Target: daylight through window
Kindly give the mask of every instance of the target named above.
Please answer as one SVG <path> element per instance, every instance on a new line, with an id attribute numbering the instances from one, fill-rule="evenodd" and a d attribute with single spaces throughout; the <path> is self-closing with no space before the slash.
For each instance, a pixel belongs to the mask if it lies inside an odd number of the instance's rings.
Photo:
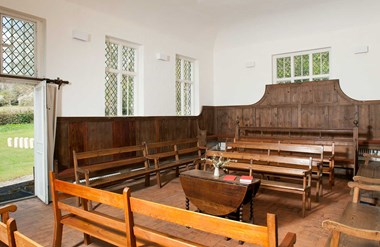
<path id="1" fill-rule="evenodd" d="M 193 106 L 192 105 L 193 101 L 194 73 L 194 62 L 190 59 L 185 58 L 177 55 L 176 60 L 176 87 L 175 85 L 176 91 L 176 115 L 191 115 Z"/>
<path id="2" fill-rule="evenodd" d="M 105 116 L 135 115 L 135 101 L 137 78 L 137 46 L 129 43 L 110 38 L 106 38 L 105 63 Z"/>
<path id="3" fill-rule="evenodd" d="M 329 79 L 330 73 L 330 49 L 326 48 L 324 49 L 312 50 L 300 52 L 275 55 L 273 57 L 273 73 L 274 83 L 284 83 L 299 82 L 314 81 L 325 80 Z"/>

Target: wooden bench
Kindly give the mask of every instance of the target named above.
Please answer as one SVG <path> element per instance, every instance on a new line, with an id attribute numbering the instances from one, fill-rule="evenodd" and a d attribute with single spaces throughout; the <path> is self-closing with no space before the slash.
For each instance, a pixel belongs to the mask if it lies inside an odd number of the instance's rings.
<path id="1" fill-rule="evenodd" d="M 367 181 L 371 181 L 371 179 L 380 179 L 380 155 L 370 154 L 364 153 L 363 156 L 365 160 L 364 159 L 364 164 L 360 166 L 357 175 L 359 177 L 364 177 L 368 178 Z M 380 206 L 380 192 L 378 191 L 368 191 L 362 190 L 360 196 L 360 201 L 374 205 Z M 367 182 L 368 184 L 372 184 L 371 182 Z"/>
<path id="2" fill-rule="evenodd" d="M 263 154 L 281 156 L 304 157 L 313 157 L 313 174 L 312 178 L 316 180 L 316 201 L 319 201 L 319 196 L 323 196 L 323 183 L 322 179 L 323 171 L 323 162 L 330 162 L 330 159 L 325 160 L 324 155 L 324 147 L 321 145 L 311 145 L 291 144 L 276 142 L 247 142 L 237 141 L 235 142 L 227 143 L 227 150 L 232 151 L 246 152 Z"/>
<path id="3" fill-rule="evenodd" d="M 17 227 L 15 219 L 9 217 L 9 213 L 11 212 L 15 212 L 18 208 L 14 205 L 5 205 L 7 206 L 0 207 L 1 222 L 0 223 L 0 245 L 2 244 L 1 243 L 11 247 L 41 247 L 43 246 L 39 244 L 27 237 L 17 230 Z"/>
<path id="4" fill-rule="evenodd" d="M 146 143 L 146 156 L 149 161 L 154 161 L 154 167 L 157 172 L 156 174 L 157 184 L 160 188 L 162 186 L 161 181 L 160 171 L 175 168 L 177 177 L 179 174 L 179 167 L 190 164 L 197 160 L 201 157 L 201 150 L 199 147 L 197 138 L 193 138 L 189 139 L 177 140 L 160 142 L 150 143 Z"/>
<path id="5" fill-rule="evenodd" d="M 358 170 L 358 146 L 359 134 L 357 126 L 352 129 L 328 129 L 306 128 L 287 128 L 263 127 L 241 126 L 237 122 L 235 133 L 235 140 L 245 141 L 249 140 L 270 141 L 280 141 L 283 143 L 311 144 L 332 145 L 333 142 L 335 146 L 335 156 L 334 158 L 335 162 L 334 167 L 339 168 L 351 169 L 354 177 Z M 360 133 L 361 138 L 365 133 Z"/>
<path id="6" fill-rule="evenodd" d="M 84 233 L 84 241 L 86 245 L 90 244 L 91 240 L 90 236 L 92 236 L 117 246 L 132 246 L 131 237 L 133 234 L 130 222 L 131 218 L 130 213 L 127 209 L 127 192 L 123 190 L 123 194 L 118 194 L 107 191 L 67 182 L 56 179 L 54 174 L 51 171 L 50 177 L 54 215 L 54 229 L 53 246 L 58 247 L 62 245 L 62 234 L 64 225 Z M 124 213 L 124 220 L 117 219 L 111 215 L 97 212 L 89 209 L 87 201 L 98 202 L 118 209 L 122 209 Z M 78 197 L 82 202 L 80 207 L 68 199 L 68 197 Z"/>
<path id="7" fill-rule="evenodd" d="M 302 195 L 302 216 L 305 216 L 306 203 L 309 210 L 311 207 L 311 185 L 312 163 L 312 158 L 287 157 L 285 156 L 269 156 L 265 154 L 244 153 L 238 152 L 224 152 L 207 150 L 205 156 L 208 157 L 219 157 L 221 156 L 225 158 L 238 161 L 227 163 L 223 168 L 234 170 L 248 170 L 251 176 L 253 172 L 266 175 L 270 174 L 272 176 L 286 178 L 286 181 L 270 180 L 261 179 L 261 183 L 260 188 L 264 188 L 274 190 L 294 193 Z M 302 178 L 302 184 L 287 180 L 294 180 L 294 178 Z"/>
<path id="8" fill-rule="evenodd" d="M 150 174 L 156 171 L 150 168 L 145 155 L 145 146 L 143 143 L 142 145 L 130 146 L 107 149 L 82 152 L 77 152 L 73 150 L 74 167 L 75 175 L 75 180 L 77 184 L 83 183 L 87 186 L 92 187 L 105 187 L 114 185 L 116 183 L 132 178 L 145 176 L 145 185 L 149 187 L 150 181 Z M 81 178 L 84 178 L 84 182 L 81 182 Z"/>
<path id="9" fill-rule="evenodd" d="M 293 233 L 287 233 L 281 244 L 278 244 L 277 228 L 277 220 L 275 214 L 267 214 L 267 226 L 261 226 L 222 218 L 199 213 L 152 202 L 136 198 L 130 196 L 130 190 L 125 188 L 122 195 L 81 185 L 73 184 L 55 179 L 54 173 L 50 173 L 54 213 L 55 217 L 54 232 L 54 242 L 53 246 L 61 246 L 62 234 L 63 225 L 69 226 L 84 233 L 86 245 L 90 243 L 90 236 L 96 237 L 114 245 L 121 246 L 171 246 L 175 247 L 204 246 L 195 242 L 154 229 L 144 226 L 135 224 L 134 219 L 136 215 L 144 215 L 156 219 L 180 225 L 183 229 L 191 228 L 223 236 L 227 236 L 260 246 L 277 247 L 275 246 L 288 247 L 294 246 L 297 236 Z M 85 200 L 97 201 L 124 210 L 124 219 L 117 219 L 112 216 L 88 210 L 86 203 L 82 203 L 82 208 L 76 207 L 66 203 L 63 200 L 67 195 L 78 196 Z M 64 216 L 62 216 L 62 211 L 69 212 Z M 189 233 L 185 235 L 190 235 L 192 230 L 188 229 Z"/>
<path id="10" fill-rule="evenodd" d="M 349 182 L 348 186 L 354 190 L 353 195 L 353 200 L 346 207 L 341 218 L 338 221 L 326 220 L 322 222 L 322 227 L 331 231 L 332 231 L 331 241 L 327 245 L 331 247 L 344 246 L 353 246 L 357 247 L 364 246 L 368 247 L 375 246 L 379 246 L 380 236 L 380 207 L 378 207 L 360 203 L 360 190 L 380 191 L 380 179 L 369 179 L 364 177 L 356 176 L 354 178 L 355 182 Z"/>

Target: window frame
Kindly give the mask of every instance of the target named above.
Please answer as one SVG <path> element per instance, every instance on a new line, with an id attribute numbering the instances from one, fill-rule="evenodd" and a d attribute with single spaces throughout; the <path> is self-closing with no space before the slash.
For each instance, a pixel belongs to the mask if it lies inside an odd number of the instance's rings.
<path id="1" fill-rule="evenodd" d="M 284 53 L 272 55 L 272 84 L 293 83 L 300 83 L 294 80 L 303 80 L 314 81 L 317 79 L 330 78 L 331 74 L 331 47 L 323 47 L 325 48 L 320 48 L 301 51 Z M 313 75 L 313 54 L 319 53 L 323 53 L 328 51 L 329 55 L 329 73 L 327 74 Z M 295 76 L 294 58 L 297 56 L 301 56 L 304 55 L 309 55 L 309 76 Z M 277 78 L 277 58 L 285 58 L 290 56 L 290 67 L 291 65 L 290 77 L 282 78 Z"/>
<path id="2" fill-rule="evenodd" d="M 124 40 L 110 36 L 105 36 L 105 43 L 108 41 L 118 46 L 118 50 L 117 69 L 105 67 L 105 77 L 107 72 L 116 74 L 117 82 L 117 115 L 104 115 L 107 116 L 136 116 L 138 112 L 138 87 L 140 84 L 140 59 L 141 45 L 136 43 Z M 133 115 L 129 114 L 123 115 L 123 108 L 122 85 L 122 79 L 123 75 L 130 76 L 134 76 L 133 101 Z M 135 70 L 133 72 L 129 71 L 122 70 L 122 60 L 123 62 L 122 51 L 123 47 L 127 47 L 130 48 L 135 49 L 135 55 L 134 66 Z M 104 95 L 104 101 L 106 96 Z M 105 86 L 106 81 L 103 85 Z M 104 92 L 106 90 L 104 87 Z M 104 57 L 106 57 L 106 53 Z M 105 114 L 105 108 L 104 111 Z"/>
<path id="3" fill-rule="evenodd" d="M 195 79 L 196 73 L 196 59 L 190 57 L 177 54 L 176 53 L 175 60 L 175 71 L 177 70 L 177 59 L 181 59 L 181 78 L 177 80 L 177 76 L 175 72 L 175 87 L 177 82 L 180 82 L 181 88 L 181 110 L 180 114 L 178 114 L 176 106 L 175 108 L 175 112 L 177 116 L 188 116 L 194 115 L 195 101 L 195 87 L 196 77 Z M 190 114 L 189 115 L 185 115 L 184 112 L 185 107 L 184 92 L 184 85 L 186 84 L 190 84 L 191 94 Z M 184 79 L 184 61 L 186 61 L 190 62 L 191 66 L 191 74 L 190 76 L 191 80 L 188 80 Z M 177 98 L 177 92 L 175 89 L 175 101 Z M 177 107 L 177 102 L 175 102 L 175 107 L 176 105 Z"/>
<path id="4" fill-rule="evenodd" d="M 35 52 L 35 76 L 21 75 L 16 76 L 23 76 L 27 78 L 32 78 L 45 77 L 45 55 L 44 57 L 45 49 L 45 43 L 46 21 L 39 17 L 17 11 L 6 8 L 0 6 L 0 15 L 1 21 L 3 16 L 5 16 L 17 19 L 28 22 L 34 22 L 36 27 L 35 32 L 35 48 L 34 46 Z M 1 56 L 0 63 L 0 74 L 2 74 L 3 64 L 2 58 L 3 50 L 3 44 L 1 40 L 0 45 Z M 2 24 L 0 24 L 0 31 L 2 34 Z M 8 74 L 11 75 L 13 74 Z"/>

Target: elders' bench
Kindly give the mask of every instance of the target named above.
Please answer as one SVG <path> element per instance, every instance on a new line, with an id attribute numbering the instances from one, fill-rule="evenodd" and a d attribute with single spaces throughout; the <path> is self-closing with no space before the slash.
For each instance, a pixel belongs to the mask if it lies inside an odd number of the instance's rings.
<path id="1" fill-rule="evenodd" d="M 203 246 L 203 245 L 144 226 L 135 224 L 133 219 L 139 214 L 160 220 L 176 224 L 185 229 L 191 228 L 214 234 L 230 237 L 261 246 L 272 247 L 289 247 L 294 246 L 297 236 L 293 233 L 287 233 L 281 244 L 278 244 L 277 227 L 277 220 L 275 214 L 267 214 L 267 226 L 261 226 L 222 218 L 203 214 L 152 202 L 136 198 L 130 196 L 130 190 L 125 188 L 122 195 L 98 189 L 56 180 L 54 174 L 50 173 L 54 213 L 55 217 L 54 232 L 54 241 L 53 246 L 57 247 L 61 246 L 63 225 L 71 227 L 84 233 L 85 243 L 89 244 L 91 240 L 90 236 L 96 237 L 114 245 L 121 246 L 171 246 L 176 247 Z M 88 200 L 100 202 L 123 210 L 124 214 L 124 219 L 117 219 L 113 216 L 88 210 L 87 203 L 82 203 L 82 207 L 76 207 L 66 203 L 63 199 L 68 196 L 73 196 L 80 197 L 84 200 Z M 62 216 L 62 211 L 70 213 Z M 190 229 L 186 236 L 191 234 L 192 230 Z"/>
<path id="2" fill-rule="evenodd" d="M 287 178 L 286 181 L 270 180 L 261 179 L 261 183 L 260 188 L 264 188 L 274 190 L 300 194 L 302 195 L 302 216 L 305 216 L 306 201 L 308 205 L 307 208 L 311 209 L 311 185 L 312 163 L 313 162 L 312 158 L 305 158 L 268 155 L 260 154 L 236 152 L 224 152 L 207 150 L 205 156 L 209 158 L 212 157 L 223 157 L 227 159 L 236 160 L 238 162 L 230 162 L 223 166 L 229 170 L 247 170 L 252 176 L 252 172 L 279 177 Z M 302 184 L 288 181 L 289 180 L 295 180 L 293 178 L 302 179 Z"/>
<path id="3" fill-rule="evenodd" d="M 106 187 L 114 184 L 118 182 L 132 178 L 145 176 L 145 186 L 149 186 L 150 182 L 150 173 L 155 172 L 154 170 L 150 169 L 149 165 L 145 156 L 145 146 L 143 143 L 142 145 L 130 146 L 107 149 L 82 152 L 77 152 L 73 150 L 74 167 L 75 175 L 75 180 L 77 184 L 81 184 L 81 178 L 84 178 L 84 185 L 92 187 Z"/>
<path id="4" fill-rule="evenodd" d="M 360 203 L 360 190 L 380 191 L 380 179 L 369 179 L 364 177 L 356 176 L 353 179 L 357 182 L 349 182 L 348 186 L 354 189 L 352 202 L 348 203 L 341 217 L 338 221 L 326 220 L 322 222 L 322 227 L 331 231 L 332 231 L 331 241 L 327 245 L 331 247 L 346 246 L 353 246 L 357 247 L 364 246 L 368 247 L 375 246 L 379 246 L 380 236 L 380 207 L 363 204 Z"/>
<path id="5" fill-rule="evenodd" d="M 157 184 L 160 188 L 162 186 L 161 182 L 160 171 L 175 168 L 177 177 L 179 174 L 179 167 L 190 164 L 197 160 L 201 157 L 201 150 L 199 146 L 197 138 L 190 138 L 192 139 L 187 139 L 168 141 L 149 143 L 146 144 L 146 156 L 149 161 L 154 161 L 154 167 L 157 172 L 156 174 Z"/>

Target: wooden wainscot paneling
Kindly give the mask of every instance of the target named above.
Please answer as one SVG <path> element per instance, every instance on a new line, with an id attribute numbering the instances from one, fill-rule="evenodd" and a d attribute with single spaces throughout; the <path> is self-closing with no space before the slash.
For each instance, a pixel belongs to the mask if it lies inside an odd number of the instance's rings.
<path id="1" fill-rule="evenodd" d="M 232 135 L 234 130 L 228 127 L 239 120 L 239 126 L 265 127 L 300 128 L 344 129 L 352 129 L 354 126 L 354 121 L 359 123 L 359 133 L 367 132 L 369 128 L 372 133 L 372 138 L 380 139 L 380 101 L 361 101 L 352 99 L 345 94 L 341 89 L 338 80 L 328 80 L 324 81 L 284 84 L 276 84 L 266 85 L 266 89 L 262 98 L 256 104 L 241 106 L 216 106 L 215 126 L 216 134 Z"/>
<path id="2" fill-rule="evenodd" d="M 326 81 L 267 85 L 263 97 L 256 103 L 251 105 L 231 106 L 204 106 L 200 115 L 181 117 L 173 116 L 149 117 L 59 117 L 57 126 L 55 158 L 59 162 L 59 170 L 72 167 L 72 150 L 74 149 L 79 152 L 98 149 L 134 145 L 144 142 L 152 142 L 197 137 L 198 128 L 207 130 L 207 135 L 217 135 L 224 138 L 234 136 L 237 122 L 240 126 L 291 128 L 347 129 L 352 130 L 354 122 L 358 123 L 360 137 L 367 140 L 380 139 L 380 101 L 360 101 L 349 98 L 341 89 L 338 80 L 328 80 Z"/>

